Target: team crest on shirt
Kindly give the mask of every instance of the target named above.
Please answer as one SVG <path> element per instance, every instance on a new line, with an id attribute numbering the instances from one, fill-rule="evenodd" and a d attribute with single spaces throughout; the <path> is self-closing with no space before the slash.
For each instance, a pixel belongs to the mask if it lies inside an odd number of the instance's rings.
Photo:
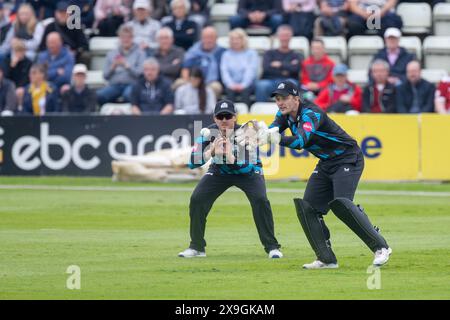
<path id="1" fill-rule="evenodd" d="M 303 125 L 303 130 L 307 132 L 311 132 L 312 130 L 312 124 L 308 122 L 305 122 Z"/>

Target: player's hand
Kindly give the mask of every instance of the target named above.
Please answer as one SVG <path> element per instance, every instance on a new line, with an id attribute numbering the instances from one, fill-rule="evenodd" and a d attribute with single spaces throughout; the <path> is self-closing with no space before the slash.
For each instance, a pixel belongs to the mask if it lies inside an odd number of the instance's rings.
<path id="1" fill-rule="evenodd" d="M 226 158 L 227 163 L 231 164 L 234 163 L 235 159 L 233 152 L 233 146 L 231 143 L 228 139 L 224 139 L 223 146 L 223 151 Z"/>
<path id="2" fill-rule="evenodd" d="M 226 139 L 223 137 L 219 137 L 214 140 L 213 145 L 214 154 L 217 155 L 222 156 L 226 154 L 226 148 L 225 150 L 226 143 L 228 139 Z"/>
<path id="3" fill-rule="evenodd" d="M 269 129 L 265 124 L 265 122 L 263 126 L 261 123 L 260 129 L 258 131 L 258 144 L 259 146 L 267 144 L 273 144 L 271 143 L 277 144 L 280 142 L 281 138 L 278 127 L 274 127 Z"/>
<path id="4" fill-rule="evenodd" d="M 236 132 L 236 142 L 242 147 L 252 145 L 256 145 L 257 137 L 257 131 L 256 122 L 257 121 L 253 120 L 242 125 Z"/>

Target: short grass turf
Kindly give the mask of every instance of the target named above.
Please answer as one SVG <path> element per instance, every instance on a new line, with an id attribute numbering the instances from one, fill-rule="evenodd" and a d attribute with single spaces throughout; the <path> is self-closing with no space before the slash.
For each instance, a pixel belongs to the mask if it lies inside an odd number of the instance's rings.
<path id="1" fill-rule="evenodd" d="M 283 259 L 269 260 L 260 245 L 247 200 L 241 192 L 226 192 L 215 204 L 208 219 L 206 235 L 208 257 L 200 259 L 177 258 L 177 253 L 187 247 L 189 242 L 188 202 L 193 183 L 163 185 L 155 184 L 113 183 L 103 178 L 24 178 L 0 177 L 0 299 L 289 299 L 450 299 L 450 199 L 441 193 L 450 191 L 450 184 L 400 183 L 391 184 L 375 183 L 361 183 L 359 190 L 416 191 L 442 192 L 435 196 L 401 195 L 388 192 L 384 195 L 365 193 L 356 197 L 356 202 L 363 204 L 373 223 L 380 226 L 393 250 L 391 261 L 380 270 L 381 288 L 369 290 L 366 283 L 371 275 L 367 271 L 374 256 L 355 235 L 331 213 L 325 219 L 332 233 L 332 243 L 340 265 L 340 269 L 311 271 L 301 269 L 302 264 L 315 259 L 295 214 L 292 197 L 301 196 L 305 183 L 268 183 L 268 195 L 273 208 L 276 234 L 285 255 Z M 21 189 L 19 185 L 78 186 L 121 187 L 115 191 L 90 190 L 86 191 Z M 66 289 L 66 270 L 72 264 L 81 268 L 81 290 Z M 152 187 L 178 186 L 184 189 L 176 191 L 126 191 L 127 186 Z"/>

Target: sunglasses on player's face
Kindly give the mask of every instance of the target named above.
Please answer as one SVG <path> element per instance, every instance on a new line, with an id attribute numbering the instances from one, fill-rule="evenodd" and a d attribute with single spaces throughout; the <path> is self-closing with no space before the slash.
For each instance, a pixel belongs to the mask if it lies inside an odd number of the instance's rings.
<path id="1" fill-rule="evenodd" d="M 219 114 L 214 117 L 219 120 L 224 120 L 224 119 L 228 120 L 232 119 L 234 115 L 233 115 L 229 113 L 225 113 L 223 114 Z"/>

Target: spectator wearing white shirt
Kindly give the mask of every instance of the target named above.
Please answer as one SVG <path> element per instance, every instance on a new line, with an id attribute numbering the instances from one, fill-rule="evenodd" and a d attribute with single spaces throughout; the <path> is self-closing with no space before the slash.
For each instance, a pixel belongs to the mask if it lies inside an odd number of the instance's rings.
<path id="1" fill-rule="evenodd" d="M 5 39 L 0 48 L 0 55 L 5 56 L 11 51 L 12 40 L 15 38 L 21 39 L 24 43 L 26 47 L 26 57 L 33 61 L 36 57 L 38 48 L 44 34 L 44 28 L 41 22 L 37 20 L 33 7 L 29 4 L 25 3 L 19 7 L 16 20 L 8 32 Z"/>
<path id="2" fill-rule="evenodd" d="M 133 28 L 134 42 L 139 45 L 142 50 L 146 51 L 147 55 L 151 52 L 148 50 L 157 48 L 158 44 L 157 41 L 156 36 L 161 26 L 160 22 L 151 18 L 152 7 L 149 0 L 135 0 L 133 7 L 134 19 L 128 22 L 127 25 Z"/>

